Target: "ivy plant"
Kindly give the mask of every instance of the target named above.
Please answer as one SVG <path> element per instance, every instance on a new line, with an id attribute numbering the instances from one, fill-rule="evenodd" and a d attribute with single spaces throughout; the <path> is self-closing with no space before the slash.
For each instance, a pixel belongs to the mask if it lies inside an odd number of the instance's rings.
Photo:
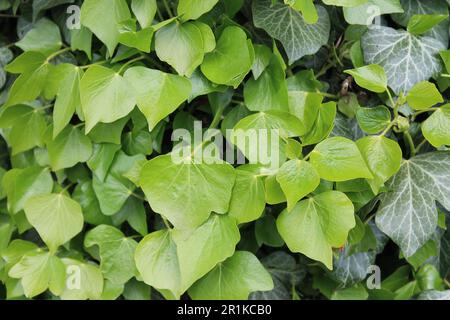
<path id="1" fill-rule="evenodd" d="M 449 0 L 70 0 L 0 0 L 0 299 L 295 299 L 450 299 L 450 102 Z"/>

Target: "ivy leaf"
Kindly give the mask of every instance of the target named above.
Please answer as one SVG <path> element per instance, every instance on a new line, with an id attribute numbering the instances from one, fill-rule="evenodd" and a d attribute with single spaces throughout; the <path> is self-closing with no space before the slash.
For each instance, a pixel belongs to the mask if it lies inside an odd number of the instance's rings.
<path id="1" fill-rule="evenodd" d="M 42 11 L 61 5 L 61 4 L 72 3 L 75 1 L 73 0 L 36 0 L 34 1 L 33 2 L 33 21 L 35 21 L 38 16 Z"/>
<path id="2" fill-rule="evenodd" d="M 427 81 L 423 81 L 418 83 L 411 89 L 406 98 L 409 106 L 416 110 L 424 110 L 444 101 L 442 96 L 434 84 Z"/>
<path id="3" fill-rule="evenodd" d="M 345 7 L 353 7 L 358 6 L 368 1 L 366 0 L 324 0 L 323 2 L 328 5 L 331 5 Z"/>
<path id="4" fill-rule="evenodd" d="M 83 2 L 81 9 L 81 23 L 92 31 L 107 47 L 110 56 L 112 56 L 118 43 L 119 33 L 118 28 L 118 24 L 123 21 L 132 18 L 126 0 L 87 0 Z"/>
<path id="5" fill-rule="evenodd" d="M 178 106 L 188 98 L 192 90 L 191 85 L 189 80 L 183 77 L 162 72 L 158 70 L 154 70 L 143 67 L 135 67 L 127 70 L 123 77 L 132 84 L 136 93 L 137 104 L 142 113 L 146 116 L 149 126 L 150 132 L 162 120 L 178 108 Z"/>
<path id="6" fill-rule="evenodd" d="M 57 295 L 61 294 L 65 284 L 65 278 L 66 274 L 64 265 L 58 257 L 54 256 L 48 252 L 43 252 L 39 249 L 38 249 L 25 254 L 19 262 L 10 269 L 8 275 L 13 278 L 21 279 L 21 283 L 26 297 L 32 298 L 42 293 L 48 289 L 54 294 Z"/>
<path id="7" fill-rule="evenodd" d="M 439 52 L 446 49 L 440 42 L 432 38 L 423 36 L 419 37 L 412 35 L 408 32 L 387 27 L 377 26 L 379 27 L 369 29 L 362 38 L 361 43 L 364 54 L 364 58 L 367 63 L 373 64 L 377 64 L 384 68 L 388 79 L 388 85 L 397 93 L 403 92 L 406 93 L 417 83 L 428 79 L 441 71 L 442 66 L 437 56 Z M 423 65 L 427 65 L 427 68 L 422 68 Z"/>
<path id="8" fill-rule="evenodd" d="M 156 0 L 132 0 L 131 8 L 139 23 L 142 29 L 150 27 L 157 11 L 157 5 Z"/>
<path id="9" fill-rule="evenodd" d="M 260 262 L 252 253 L 244 251 L 237 251 L 234 255 L 218 265 L 204 277 L 195 283 L 188 291 L 192 299 L 197 300 L 211 299 L 214 300 L 242 300 L 247 299 L 250 293 L 256 291 L 267 291 L 273 289 L 273 282 L 270 275 Z"/>
<path id="10" fill-rule="evenodd" d="M 442 291 L 433 290 L 429 290 L 421 293 L 418 297 L 419 300 L 450 300 L 450 290 Z"/>
<path id="11" fill-rule="evenodd" d="M 289 64 L 292 64 L 306 55 L 310 55 L 314 54 L 324 45 L 328 42 L 330 31 L 330 20 L 327 11 L 321 6 L 316 6 L 319 18 L 316 24 L 308 24 L 299 12 L 287 5 L 278 3 L 272 4 L 270 0 L 254 0 L 252 5 L 253 19 L 255 26 L 263 29 L 272 37 L 281 42 L 289 58 Z"/>
<path id="12" fill-rule="evenodd" d="M 387 78 L 383 68 L 378 65 L 368 65 L 360 68 L 349 70 L 344 71 L 353 76 L 358 85 L 364 88 L 377 93 L 384 93 L 387 89 Z"/>
<path id="13" fill-rule="evenodd" d="M 71 32 L 71 50 L 79 50 L 84 51 L 90 60 L 92 59 L 92 34 L 91 30 L 86 27 L 82 25 L 79 29 L 72 29 Z"/>
<path id="14" fill-rule="evenodd" d="M 86 123 L 86 133 L 89 133 L 97 123 L 101 122 L 106 123 L 111 123 L 126 116 L 132 111 L 136 104 L 135 97 L 132 93 L 133 89 L 130 83 L 117 73 L 110 69 L 100 66 L 92 66 L 86 72 L 81 80 L 80 86 L 81 100 L 82 107 Z M 99 106 L 108 106 L 108 108 L 99 108 Z"/>
<path id="15" fill-rule="evenodd" d="M 298 201 L 316 189 L 320 182 L 320 178 L 319 175 L 313 166 L 308 162 L 301 160 L 290 160 L 282 165 L 277 174 L 276 178 L 286 196 L 288 204 L 288 211 L 292 211 L 297 202 Z"/>
<path id="16" fill-rule="evenodd" d="M 340 137 L 333 137 L 325 140 L 317 145 L 312 152 L 310 157 L 310 161 L 313 166 L 318 172 L 321 178 L 331 181 L 344 181 L 359 178 L 365 178 L 372 179 L 373 177 L 368 168 L 358 148 L 354 142 L 346 138 Z"/>
<path id="17" fill-rule="evenodd" d="M 196 19 L 203 15 L 203 14 L 208 12 L 217 4 L 219 0 L 180 0 L 178 4 L 177 10 L 178 14 L 183 20 L 187 20 Z"/>
<path id="18" fill-rule="evenodd" d="M 312 24 L 317 23 L 318 19 L 318 15 L 317 10 L 314 4 L 313 0 L 285 0 L 284 2 L 289 5 L 298 10 L 302 13 L 303 17 L 308 24 Z"/>
<path id="19" fill-rule="evenodd" d="M 287 84 L 285 78 L 285 72 L 279 61 L 278 57 L 276 55 L 272 55 L 269 64 L 257 79 L 251 79 L 247 81 L 244 87 L 244 102 L 247 108 L 251 111 L 281 110 L 286 111 L 288 110 L 288 97 Z"/>
<path id="20" fill-rule="evenodd" d="M 277 226 L 280 234 L 292 252 L 300 252 L 313 259 L 324 263 L 328 269 L 332 270 L 332 248 L 340 247 L 344 245 L 349 231 L 355 226 L 354 209 L 352 202 L 348 199 L 346 195 L 337 191 L 329 191 L 319 194 L 306 200 L 299 202 L 292 211 L 284 210 L 277 219 Z"/>
<path id="21" fill-rule="evenodd" d="M 369 0 L 364 3 L 357 6 L 351 7 L 345 7 L 343 8 L 345 20 L 350 24 L 364 25 L 368 25 L 372 24 L 375 18 L 381 15 L 395 13 L 403 13 L 404 11 L 402 6 L 399 0 Z"/>
<path id="22" fill-rule="evenodd" d="M 334 121 L 337 114 L 336 103 L 337 102 L 332 101 L 325 103 L 318 106 L 310 105 L 304 107 L 308 108 L 312 106 L 315 110 L 306 111 L 304 114 L 305 117 L 301 119 L 304 124 L 311 126 L 311 129 L 303 135 L 301 137 L 303 147 L 304 146 L 315 144 L 319 142 L 328 137 L 333 129 L 334 125 Z M 317 115 L 313 123 L 309 122 L 310 117 L 314 114 Z"/>
<path id="23" fill-rule="evenodd" d="M 249 166 L 244 165 L 237 168 L 236 173 L 236 178 L 231 197 L 229 211 L 229 215 L 233 216 L 239 223 L 243 223 L 253 221 L 259 218 L 262 214 L 266 205 L 263 177 L 259 176 L 259 170 L 256 172 Z"/>
<path id="24" fill-rule="evenodd" d="M 388 108 L 384 106 L 379 106 L 371 108 L 358 108 L 356 115 L 357 120 L 360 127 L 363 131 L 370 134 L 374 134 L 378 133 L 387 128 L 391 121 L 391 114 Z"/>
<path id="25" fill-rule="evenodd" d="M 103 214 L 101 211 L 98 200 L 92 186 L 92 181 L 89 180 L 82 183 L 78 184 L 74 191 L 72 195 L 73 199 L 79 203 L 82 208 L 83 213 L 85 222 L 91 224 L 95 225 L 106 224 L 112 224 L 112 221 L 110 217 Z"/>
<path id="26" fill-rule="evenodd" d="M 375 263 L 376 256 L 383 251 L 384 247 L 388 241 L 388 237 L 381 232 L 375 225 L 375 223 L 371 222 L 367 225 L 362 222 L 360 222 L 366 229 L 365 234 L 369 231 L 374 239 L 375 246 L 368 251 L 352 253 L 352 246 L 347 245 L 339 254 L 338 258 L 333 260 L 333 270 L 331 274 L 331 278 L 339 282 L 342 286 L 347 287 L 352 286 L 364 280 L 370 271 L 369 267 Z"/>
<path id="27" fill-rule="evenodd" d="M 121 231 L 113 227 L 105 225 L 100 225 L 88 232 L 85 237 L 84 242 L 84 246 L 88 248 L 95 246 L 99 246 L 99 253 L 101 261 L 100 268 L 106 279 L 116 284 L 124 284 L 136 274 L 136 269 L 134 261 L 134 256 L 137 245 L 136 241 L 130 238 L 125 237 Z"/>
<path id="28" fill-rule="evenodd" d="M 371 136 L 360 139 L 356 143 L 367 165 L 374 177 L 374 180 L 368 180 L 375 194 L 379 192 L 379 187 L 397 172 L 400 168 L 402 160 L 402 151 L 398 143 L 383 136 Z"/>
<path id="29" fill-rule="evenodd" d="M 119 145 L 105 143 L 103 144 L 95 144 L 93 148 L 93 153 L 91 158 L 87 161 L 87 165 L 99 180 L 104 181 L 114 160 L 116 154 L 120 147 Z"/>
<path id="30" fill-rule="evenodd" d="M 166 62 L 170 65 L 177 71 L 179 75 L 190 77 L 194 71 L 203 61 L 205 51 L 202 33 L 195 22 L 178 23 L 174 22 L 165 26 L 156 32 L 155 39 L 155 49 L 159 59 Z"/>
<path id="31" fill-rule="evenodd" d="M 46 195 L 39 195 L 29 198 L 25 203 L 24 208 L 26 216 L 31 225 L 36 229 L 43 240 L 53 253 L 60 245 L 64 244 L 70 240 L 82 230 L 83 226 L 83 216 L 81 208 L 77 202 L 62 194 L 50 194 Z"/>
<path id="32" fill-rule="evenodd" d="M 8 99 L 5 104 L 5 106 L 11 106 L 20 103 L 34 101 L 41 93 L 44 89 L 48 73 L 50 68 L 45 56 L 41 53 L 37 52 L 25 52 L 5 67 L 5 70 L 12 73 L 20 73 L 21 75 L 16 79 L 9 92 Z"/>
<path id="33" fill-rule="evenodd" d="M 47 126 L 43 113 L 38 108 L 34 108 L 24 105 L 17 105 L 3 110 L 0 119 L 0 127 L 7 128 L 11 128 L 11 130 L 6 137 L 9 145 L 12 147 L 12 155 L 15 155 L 33 148 L 37 146 L 42 148 L 44 145 L 44 136 Z"/>
<path id="34" fill-rule="evenodd" d="M 211 159 L 213 163 L 209 164 L 208 158 L 201 163 L 196 163 L 194 159 L 187 159 L 182 163 L 173 162 L 172 156 L 168 154 L 151 159 L 142 169 L 141 173 L 140 184 L 153 210 L 167 218 L 176 228 L 185 229 L 197 227 L 208 219 L 212 211 L 219 213 L 227 213 L 231 194 L 235 179 L 235 172 L 231 165 L 216 159 Z"/>
<path id="35" fill-rule="evenodd" d="M 154 31 L 151 27 L 139 30 L 136 30 L 136 22 L 134 19 L 130 19 L 124 21 L 120 23 L 118 27 L 119 33 L 118 41 L 123 44 L 131 48 L 135 48 L 143 52 L 149 53 L 151 50 L 151 45 Z"/>
<path id="36" fill-rule="evenodd" d="M 211 270 L 218 263 L 222 262 L 233 255 L 235 250 L 236 245 L 240 239 L 239 230 L 234 219 L 226 215 L 218 215 L 214 214 L 202 225 L 193 231 L 192 230 L 184 231 L 174 230 L 172 235 L 177 246 L 177 254 L 180 267 L 182 283 L 182 291 L 186 290 L 196 281 L 201 278 Z"/>
<path id="37" fill-rule="evenodd" d="M 75 166 L 78 163 L 83 163 L 89 160 L 92 154 L 92 147 L 91 140 L 80 131 L 79 129 L 72 126 L 67 126 L 58 136 L 57 138 L 47 143 L 48 153 L 51 167 L 55 171 Z"/>
<path id="38" fill-rule="evenodd" d="M 438 148 L 444 145 L 450 145 L 450 104 L 447 104 L 437 109 L 427 120 L 422 123 L 422 132 L 425 138 L 434 146 Z"/>
<path id="39" fill-rule="evenodd" d="M 448 19 L 448 11 L 447 14 L 443 15 L 413 15 L 408 23 L 407 29 L 411 34 L 418 35 L 423 34 L 425 33 L 444 20 Z"/>
<path id="40" fill-rule="evenodd" d="M 255 58 L 253 63 L 252 70 L 253 77 L 256 81 L 260 77 L 263 72 L 269 65 L 271 61 L 271 58 L 273 54 L 272 52 L 267 46 L 263 45 L 255 44 L 254 47 L 255 54 Z"/>
<path id="41" fill-rule="evenodd" d="M 169 230 L 161 230 L 149 234 L 140 241 L 135 252 L 135 260 L 136 266 L 145 283 L 157 289 L 164 290 L 170 290 L 174 296 L 179 297 L 181 294 L 181 277 L 177 254 L 177 248 L 175 243 Z"/>
<path id="42" fill-rule="evenodd" d="M 302 135 L 305 131 L 303 123 L 296 117 L 286 112 L 275 110 L 269 110 L 271 111 L 261 112 L 245 117 L 236 124 L 231 133 L 229 138 L 232 143 L 237 146 L 251 163 L 259 163 L 265 165 L 277 166 L 276 160 L 283 161 L 284 156 L 283 145 L 283 138 L 296 137 Z M 252 136 L 256 132 L 255 138 L 257 142 L 256 146 L 259 146 L 259 148 L 247 143 L 246 136 Z M 267 154 L 262 154 L 265 149 Z M 275 158 L 278 152 L 278 159 Z"/>
<path id="43" fill-rule="evenodd" d="M 61 300 L 84 300 L 88 299 L 93 300 L 99 300 L 101 296 L 103 290 L 103 286 L 104 282 L 102 274 L 99 268 L 95 265 L 90 263 L 86 263 L 76 260 L 68 258 L 64 258 L 60 260 L 64 263 L 67 271 L 71 271 L 71 268 L 78 268 L 73 270 L 79 270 L 79 273 L 77 273 L 80 277 L 80 287 L 70 287 L 65 286 L 64 290 L 61 294 Z M 70 277 L 71 273 L 67 275 Z"/>
<path id="44" fill-rule="evenodd" d="M 450 209 L 450 204 L 447 195 L 450 189 L 450 179 L 448 174 L 450 171 L 449 152 L 433 152 L 417 156 L 403 162 L 399 172 L 387 182 L 386 186 L 389 191 L 382 195 L 381 202 L 376 218 L 377 226 L 395 242 L 400 246 L 405 257 L 410 257 L 429 240 L 436 229 L 438 216 L 436 206 L 436 201 L 440 202 L 445 208 Z"/>
<path id="45" fill-rule="evenodd" d="M 212 52 L 207 54 L 201 66 L 202 73 L 211 81 L 217 84 L 221 84 L 233 86 L 235 89 L 240 84 L 246 75 L 251 69 L 254 59 L 254 49 L 251 40 L 247 40 L 247 35 L 240 27 L 230 26 L 223 30 L 216 47 Z"/>
<path id="46" fill-rule="evenodd" d="M 120 210 L 136 188 L 135 184 L 129 180 L 124 176 L 134 165 L 137 162 L 145 158 L 143 155 L 129 156 L 122 152 L 118 152 L 114 161 L 106 177 L 103 181 L 95 176 L 93 179 L 93 187 L 100 204 L 101 210 L 104 215 L 112 216 Z"/>
<path id="47" fill-rule="evenodd" d="M 82 69 L 69 65 L 70 71 L 65 75 L 60 84 L 57 94 L 57 96 L 53 110 L 53 137 L 55 138 L 66 126 L 70 121 L 77 108 L 81 105 L 80 96 L 80 81 L 83 75 Z"/>
<path id="48" fill-rule="evenodd" d="M 13 214 L 15 214 L 22 210 L 27 200 L 35 196 L 43 194 L 47 194 L 51 192 L 53 188 L 53 180 L 48 169 L 35 166 L 33 167 L 29 167 L 22 169 L 12 169 L 5 173 L 2 180 L 3 189 L 4 189 L 7 196 L 8 211 Z"/>
<path id="49" fill-rule="evenodd" d="M 39 52 L 45 55 L 47 55 L 60 49 L 62 42 L 60 32 L 58 26 L 54 23 L 46 18 L 42 18 L 36 23 L 30 31 L 28 31 L 22 39 L 15 44 L 24 51 L 28 51 Z"/>
<path id="50" fill-rule="evenodd" d="M 292 296 L 292 287 L 298 284 L 306 275 L 305 271 L 297 264 L 295 259 L 290 255 L 283 251 L 275 251 L 262 259 L 261 261 L 263 265 L 271 275 L 274 283 L 274 288 L 270 291 L 253 292 L 250 299 L 259 300 L 290 300 Z"/>
<path id="51" fill-rule="evenodd" d="M 400 0 L 401 5 L 405 11 L 402 13 L 398 13 L 392 15 L 393 20 L 400 25 L 407 27 L 409 23 L 413 18 L 414 16 L 439 15 L 448 15 L 448 5 L 445 1 L 441 0 L 432 0 L 425 2 L 419 2 L 411 0 Z M 446 20 L 437 25 L 433 28 L 424 34 L 425 35 L 436 39 L 443 43 L 443 45 L 447 46 L 449 34 L 449 22 L 450 21 Z"/>

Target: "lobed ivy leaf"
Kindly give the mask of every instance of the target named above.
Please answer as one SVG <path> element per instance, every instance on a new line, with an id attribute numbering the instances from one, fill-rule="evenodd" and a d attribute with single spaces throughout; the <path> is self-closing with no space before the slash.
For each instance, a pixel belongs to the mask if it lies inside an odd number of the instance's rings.
<path id="1" fill-rule="evenodd" d="M 66 243 L 81 231 L 83 227 L 83 217 L 81 207 L 78 203 L 67 196 L 60 193 L 61 194 L 53 194 L 37 195 L 30 198 L 25 202 L 24 209 L 27 218 L 30 223 L 37 231 L 49 248 L 51 252 L 55 252 L 59 246 Z"/>
<path id="2" fill-rule="evenodd" d="M 388 85 L 398 94 L 401 92 L 407 93 L 416 83 L 427 80 L 441 71 L 442 67 L 440 62 L 437 57 L 438 52 L 448 48 L 433 38 L 424 36 L 418 37 L 402 30 L 396 30 L 392 28 L 379 26 L 379 27 L 370 28 L 362 38 L 361 43 L 364 54 L 364 58 L 367 63 L 373 64 L 377 64 L 384 68 L 388 79 Z M 421 65 L 427 65 L 428 67 L 424 69 Z"/>
<path id="3" fill-rule="evenodd" d="M 405 257 L 411 256 L 430 239 L 437 226 L 437 213 L 436 200 L 448 209 L 450 205 L 446 196 L 449 189 L 449 152 L 431 152 L 403 161 L 400 171 L 385 184 L 389 191 L 381 195 L 381 203 L 377 213 L 376 222 L 378 227 L 400 246 Z"/>
<path id="4" fill-rule="evenodd" d="M 330 20 L 327 12 L 322 6 L 317 6 L 317 11 L 319 17 L 317 23 L 311 24 L 306 23 L 301 14 L 296 10 L 286 5 L 278 3 L 271 4 L 271 0 L 254 0 L 252 6 L 253 20 L 256 27 L 264 29 L 269 35 L 281 42 L 289 58 L 289 64 L 292 64 L 306 55 L 314 54 L 324 45 L 328 42 L 330 30 Z"/>
<path id="5" fill-rule="evenodd" d="M 38 249 L 37 250 L 26 253 L 17 264 L 16 264 L 10 269 L 8 274 L 10 277 L 19 279 L 23 288 L 25 296 L 29 298 L 32 298 L 42 293 L 48 289 L 53 293 L 57 295 L 61 294 L 65 284 L 65 269 L 64 265 L 58 257 L 54 256 L 48 252 L 43 252 Z"/>
<path id="6" fill-rule="evenodd" d="M 72 286 L 70 287 L 66 286 L 61 294 L 61 300 L 100 300 L 103 289 L 104 281 L 102 274 L 100 270 L 96 265 L 86 262 L 81 262 L 81 261 L 68 258 L 62 258 L 61 260 L 65 265 L 67 271 L 75 270 L 75 267 L 79 269 L 80 283 L 80 287 Z"/>
<path id="7" fill-rule="evenodd" d="M 121 231 L 111 226 L 104 225 L 99 225 L 87 233 L 84 240 L 84 246 L 88 248 L 98 245 L 101 262 L 100 268 L 106 279 L 116 284 L 124 284 L 136 274 L 136 269 L 134 261 L 134 256 L 137 245 L 137 242 L 131 238 L 125 237 Z"/>
<path id="8" fill-rule="evenodd" d="M 427 120 L 422 123 L 422 132 L 425 138 L 434 146 L 438 148 L 445 145 L 450 145 L 450 133 L 449 129 L 450 119 L 450 105 L 446 104 L 435 111 Z"/>
<path id="9" fill-rule="evenodd" d="M 372 179 L 373 175 L 369 170 L 356 144 L 351 140 L 341 137 L 333 137 L 325 140 L 317 145 L 312 152 L 310 161 L 312 165 L 317 171 L 321 178 L 331 181 L 344 181 L 359 178 L 365 178 Z"/>
<path id="10" fill-rule="evenodd" d="M 182 18 L 184 20 L 189 20 L 198 18 L 209 11 L 217 4 L 219 0 L 180 0 L 178 3 L 177 12 Z"/>
<path id="11" fill-rule="evenodd" d="M 299 202 L 291 211 L 285 210 L 281 213 L 277 220 L 277 227 L 282 237 L 292 252 L 300 252 L 313 259 L 324 263 L 328 269 L 332 270 L 332 248 L 342 246 L 345 242 L 349 231 L 355 226 L 354 209 L 352 202 L 348 199 L 346 195 L 337 191 L 329 191 L 317 195 L 306 200 Z"/>
<path id="12" fill-rule="evenodd" d="M 167 218 L 172 224 L 181 229 L 194 228 L 206 221 L 212 212 L 221 213 L 227 213 L 231 194 L 235 179 L 235 172 L 231 165 L 216 159 L 210 159 L 213 163 L 196 163 L 194 159 L 187 158 L 182 163 L 172 162 L 172 156 L 168 154 L 154 158 L 145 164 L 141 172 L 140 184 L 153 210 Z"/>
<path id="13" fill-rule="evenodd" d="M 86 72 L 81 80 L 80 85 L 81 103 L 86 125 L 85 130 L 87 134 L 100 122 L 107 123 L 111 123 L 126 116 L 132 111 L 136 104 L 136 100 L 134 94 L 129 94 L 134 91 L 128 80 L 112 70 L 101 66 L 92 66 Z"/>
<path id="14" fill-rule="evenodd" d="M 130 10 L 129 10 L 127 2 L 124 0 L 87 0 L 83 2 L 81 9 L 81 23 L 92 31 L 107 47 L 109 56 L 113 56 L 116 47 L 119 41 L 119 33 L 118 24 L 123 21 L 131 18 Z"/>
<path id="15" fill-rule="evenodd" d="M 165 73 L 158 70 L 154 70 L 141 67 L 134 67 L 129 69 L 125 72 L 124 77 L 134 88 L 136 95 L 137 104 L 142 113 L 146 116 L 149 126 L 151 132 L 157 124 L 167 116 L 173 112 L 177 107 L 189 97 L 192 89 L 189 80 L 180 76 Z"/>
<path id="16" fill-rule="evenodd" d="M 260 262 L 252 253 L 244 251 L 237 251 L 234 255 L 218 265 L 203 278 L 195 283 L 189 290 L 189 294 L 194 300 L 211 299 L 220 300 L 247 299 L 250 293 L 256 291 L 267 291 L 273 289 L 273 282 L 270 275 Z"/>
<path id="17" fill-rule="evenodd" d="M 231 26 L 224 29 L 220 37 L 214 50 L 206 55 L 204 61 L 201 66 L 201 71 L 208 79 L 214 83 L 232 86 L 235 88 L 240 84 L 246 75 L 251 69 L 254 59 L 254 50 L 251 40 L 248 40 L 246 34 L 240 27 Z"/>

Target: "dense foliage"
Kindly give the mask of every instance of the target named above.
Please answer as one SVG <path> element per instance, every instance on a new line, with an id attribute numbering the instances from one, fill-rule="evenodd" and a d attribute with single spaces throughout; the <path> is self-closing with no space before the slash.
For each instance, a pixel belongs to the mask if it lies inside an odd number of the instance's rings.
<path id="1" fill-rule="evenodd" d="M 449 2 L 442 0 L 169 0 L 0 0 L 0 299 L 35 298 L 56 299 L 450 299 L 450 109 L 446 102 L 450 85 Z M 237 134 L 257 132 L 249 144 Z M 231 161 L 226 155 L 230 150 L 234 156 L 245 155 L 244 161 Z M 259 157 L 262 148 L 269 160 Z M 181 161 L 174 161 L 174 154 L 181 154 Z"/>

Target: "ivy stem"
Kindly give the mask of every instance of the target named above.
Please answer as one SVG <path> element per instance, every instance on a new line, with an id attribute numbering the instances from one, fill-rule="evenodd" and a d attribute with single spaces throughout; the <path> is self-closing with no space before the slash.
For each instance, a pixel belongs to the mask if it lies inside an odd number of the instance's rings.
<path id="1" fill-rule="evenodd" d="M 366 219 L 364 223 L 367 224 L 374 218 L 375 218 L 375 214 L 370 215 L 367 219 Z"/>
<path id="2" fill-rule="evenodd" d="M 141 55 L 143 56 L 140 56 L 136 58 L 130 60 L 123 64 L 117 73 L 120 74 L 121 74 L 124 69 L 129 65 L 138 61 L 140 61 L 146 58 L 144 57 L 146 56 Z"/>
<path id="3" fill-rule="evenodd" d="M 8 14 L 0 13 L 0 17 L 5 18 L 19 18 L 19 16 L 12 14 Z"/>
<path id="4" fill-rule="evenodd" d="M 427 140 L 425 139 L 415 148 L 416 154 L 420 151 L 420 150 L 427 142 Z"/>
<path id="5" fill-rule="evenodd" d="M 63 49 L 62 49 L 58 51 L 54 52 L 54 53 L 47 57 L 46 61 L 48 62 L 50 61 L 59 55 L 63 53 L 71 50 L 71 48 L 65 48 Z"/>
<path id="6" fill-rule="evenodd" d="M 167 69 L 164 66 L 157 61 L 155 61 L 155 60 L 148 56 L 144 56 L 146 60 L 155 66 L 160 70 L 162 70 Z"/>
<path id="7" fill-rule="evenodd" d="M 72 182 L 65 187 L 59 192 L 61 194 L 68 190 L 69 188 L 76 184 L 77 183 Z"/>
<path id="8" fill-rule="evenodd" d="M 172 228 L 169 222 L 165 217 L 161 216 L 164 223 L 167 229 L 171 230 Z"/>
<path id="9" fill-rule="evenodd" d="M 381 136 L 385 136 L 393 127 L 396 123 L 396 120 L 398 119 L 393 119 L 395 120 L 392 120 L 390 124 L 387 127 L 380 135 Z"/>
<path id="10" fill-rule="evenodd" d="M 43 111 L 48 109 L 54 106 L 52 105 L 54 104 L 50 104 L 48 105 L 47 105 L 37 108 L 36 111 Z"/>
<path id="11" fill-rule="evenodd" d="M 216 113 L 210 125 L 209 129 L 213 129 L 216 128 L 219 123 L 222 119 L 222 116 L 225 109 L 225 107 L 221 107 Z"/>
<path id="12" fill-rule="evenodd" d="M 160 21 L 160 22 L 164 21 L 164 18 L 161 13 L 158 6 L 157 7 L 157 14 Z"/>
<path id="13" fill-rule="evenodd" d="M 409 132 L 407 130 L 405 133 L 404 131 L 404 136 L 409 146 L 410 152 L 410 157 L 414 157 L 416 154 L 416 149 L 412 138 Z"/>
<path id="14" fill-rule="evenodd" d="M 293 77 L 294 75 L 294 74 L 291 68 L 287 68 L 286 70 L 286 74 L 290 77 Z"/>
<path id="15" fill-rule="evenodd" d="M 316 92 L 324 97 L 332 99 L 339 99 L 339 96 L 335 94 L 325 93 L 327 92 L 316 91 Z"/>
<path id="16" fill-rule="evenodd" d="M 444 78 L 450 78 L 450 74 L 441 74 L 440 76 Z"/>
<path id="17" fill-rule="evenodd" d="M 389 89 L 387 89 L 387 93 L 390 101 L 391 102 L 394 113 L 394 118 L 390 123 L 386 129 L 380 134 L 380 136 L 384 136 L 396 125 L 399 118 L 398 107 L 399 109 L 398 100 L 395 103 Z"/>
<path id="18" fill-rule="evenodd" d="M 163 3 L 165 7 L 166 11 L 171 19 L 172 18 L 174 17 L 174 16 L 170 7 L 167 1 L 168 0 L 163 0 Z"/>
<path id="19" fill-rule="evenodd" d="M 335 67 L 335 64 L 331 62 L 327 63 L 329 64 L 324 65 L 320 71 L 314 76 L 317 78 L 318 78 L 325 74 L 327 71 L 333 67 Z"/>
<path id="20" fill-rule="evenodd" d="M 83 70 L 95 65 L 100 65 L 108 62 L 107 60 L 104 60 L 96 62 L 83 66 L 78 67 Z"/>
<path id="21" fill-rule="evenodd" d="M 336 48 L 333 44 L 333 47 L 332 51 L 337 63 L 342 67 L 344 67 L 344 65 L 341 60 L 338 56 L 336 50 Z"/>
<path id="22" fill-rule="evenodd" d="M 133 192 L 129 193 L 134 197 L 140 200 L 145 201 L 147 200 L 143 197 Z"/>
<path id="23" fill-rule="evenodd" d="M 8 44 L 4 46 L 3 47 L 3 48 L 7 48 L 8 49 L 14 46 L 15 46 L 16 43 L 12 43 Z"/>
<path id="24" fill-rule="evenodd" d="M 394 101 L 391 93 L 390 92 L 389 87 L 386 91 L 392 106 L 393 109 L 394 107 L 394 116 L 396 117 L 398 114 L 398 110 L 396 110 L 397 103 L 395 102 Z"/>
<path id="25" fill-rule="evenodd" d="M 418 115 L 429 112 L 433 112 L 439 109 L 435 108 L 428 108 L 430 109 L 421 110 L 416 112 L 412 115 L 413 117 L 414 120 Z"/>
<path id="26" fill-rule="evenodd" d="M 305 156 L 302 160 L 305 161 L 307 161 L 310 157 L 312 153 L 314 150 L 312 151 Z"/>
<path id="27" fill-rule="evenodd" d="M 74 124 L 73 128 L 77 128 L 81 127 L 85 125 L 85 123 L 79 123 L 75 125 Z"/>
<path id="28" fill-rule="evenodd" d="M 443 279 L 445 284 L 448 285 L 446 286 L 450 288 L 450 283 L 447 279 Z"/>

